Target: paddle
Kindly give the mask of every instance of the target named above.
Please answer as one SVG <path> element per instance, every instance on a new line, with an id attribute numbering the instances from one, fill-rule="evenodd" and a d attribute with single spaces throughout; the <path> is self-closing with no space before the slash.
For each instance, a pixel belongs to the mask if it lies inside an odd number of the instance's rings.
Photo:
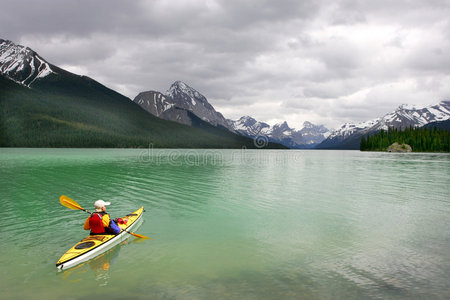
<path id="1" fill-rule="evenodd" d="M 70 198 L 64 195 L 63 194 L 60 198 L 60 203 L 64 206 L 73 210 L 77 210 L 75 209 L 81 210 L 85 212 L 90 213 L 90 212 L 83 208 L 76 202 Z M 130 232 L 124 229 L 121 229 L 124 231 L 136 237 L 146 239 L 150 239 L 150 238 L 143 235 L 138 234 Z"/>
<path id="2" fill-rule="evenodd" d="M 90 213 L 90 212 L 81 207 L 79 204 L 70 198 L 64 195 L 63 194 L 60 198 L 60 203 L 64 206 L 69 208 L 73 210 L 78 209 L 78 210 L 82 210 L 88 213 Z"/>

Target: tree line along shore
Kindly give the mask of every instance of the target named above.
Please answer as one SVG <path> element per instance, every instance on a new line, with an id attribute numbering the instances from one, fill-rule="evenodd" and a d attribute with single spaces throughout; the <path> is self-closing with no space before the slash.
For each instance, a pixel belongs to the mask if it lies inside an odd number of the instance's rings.
<path id="1" fill-rule="evenodd" d="M 411 146 L 413 152 L 450 152 L 450 131 L 448 130 L 435 128 L 425 128 L 427 127 L 419 128 L 414 128 L 410 127 L 403 130 L 395 128 L 390 128 L 387 130 L 382 130 L 372 135 L 366 136 L 361 139 L 360 148 L 361 151 L 386 151 L 388 147 L 395 143 L 402 145 L 405 144 Z"/>

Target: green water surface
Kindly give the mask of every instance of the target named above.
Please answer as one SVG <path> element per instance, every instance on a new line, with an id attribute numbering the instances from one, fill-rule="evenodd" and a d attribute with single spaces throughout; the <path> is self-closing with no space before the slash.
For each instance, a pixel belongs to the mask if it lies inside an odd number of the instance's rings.
<path id="1" fill-rule="evenodd" d="M 2 245 L 0 249 L 0 290 L 2 299 L 92 299 L 97 297 L 147 299 L 450 299 L 450 154 L 397 154 L 344 151 L 242 150 L 88 149 L 0 149 L 0 212 Z M 89 210 L 96 199 L 112 202 L 108 210 L 113 217 L 120 217 L 145 205 L 144 223 L 136 232 L 153 238 L 145 241 L 133 238 L 91 261 L 59 273 L 54 264 L 64 252 L 88 234 L 81 229 L 87 214 L 60 206 L 58 199 L 63 193 Z"/>

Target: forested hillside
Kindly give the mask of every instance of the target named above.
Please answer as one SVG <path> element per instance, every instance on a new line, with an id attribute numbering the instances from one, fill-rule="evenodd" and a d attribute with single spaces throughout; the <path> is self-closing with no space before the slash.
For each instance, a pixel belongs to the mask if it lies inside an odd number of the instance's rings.
<path id="1" fill-rule="evenodd" d="M 407 144 L 411 146 L 413 152 L 450 152 L 450 131 L 443 129 L 439 129 L 435 127 L 413 128 L 411 127 L 404 130 L 400 130 L 391 128 L 386 131 L 382 130 L 375 134 L 362 138 L 360 146 L 360 151 L 386 151 L 387 147 L 396 142 L 400 144 Z"/>

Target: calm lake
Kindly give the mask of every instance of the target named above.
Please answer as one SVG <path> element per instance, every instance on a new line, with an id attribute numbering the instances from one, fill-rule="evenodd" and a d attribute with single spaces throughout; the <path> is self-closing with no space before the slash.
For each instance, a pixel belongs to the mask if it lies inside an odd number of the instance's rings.
<path id="1" fill-rule="evenodd" d="M 2 299 L 95 299 L 102 295 L 110 299 L 412 299 L 450 299 L 450 154 L 410 154 L 364 153 L 357 151 L 233 150 L 108 149 L 4 149 L 0 151 L 0 210 L 2 246 L 0 250 L 0 290 Z M 63 193 L 91 211 L 94 200 L 101 199 L 112 202 L 108 210 L 114 219 L 131 212 L 143 205 L 146 210 L 143 224 L 136 232 L 153 238 L 142 241 L 133 237 L 98 258 L 68 270 L 57 273 L 55 263 L 64 252 L 88 234 L 81 228 L 88 214 L 61 206 L 58 199 Z"/>

